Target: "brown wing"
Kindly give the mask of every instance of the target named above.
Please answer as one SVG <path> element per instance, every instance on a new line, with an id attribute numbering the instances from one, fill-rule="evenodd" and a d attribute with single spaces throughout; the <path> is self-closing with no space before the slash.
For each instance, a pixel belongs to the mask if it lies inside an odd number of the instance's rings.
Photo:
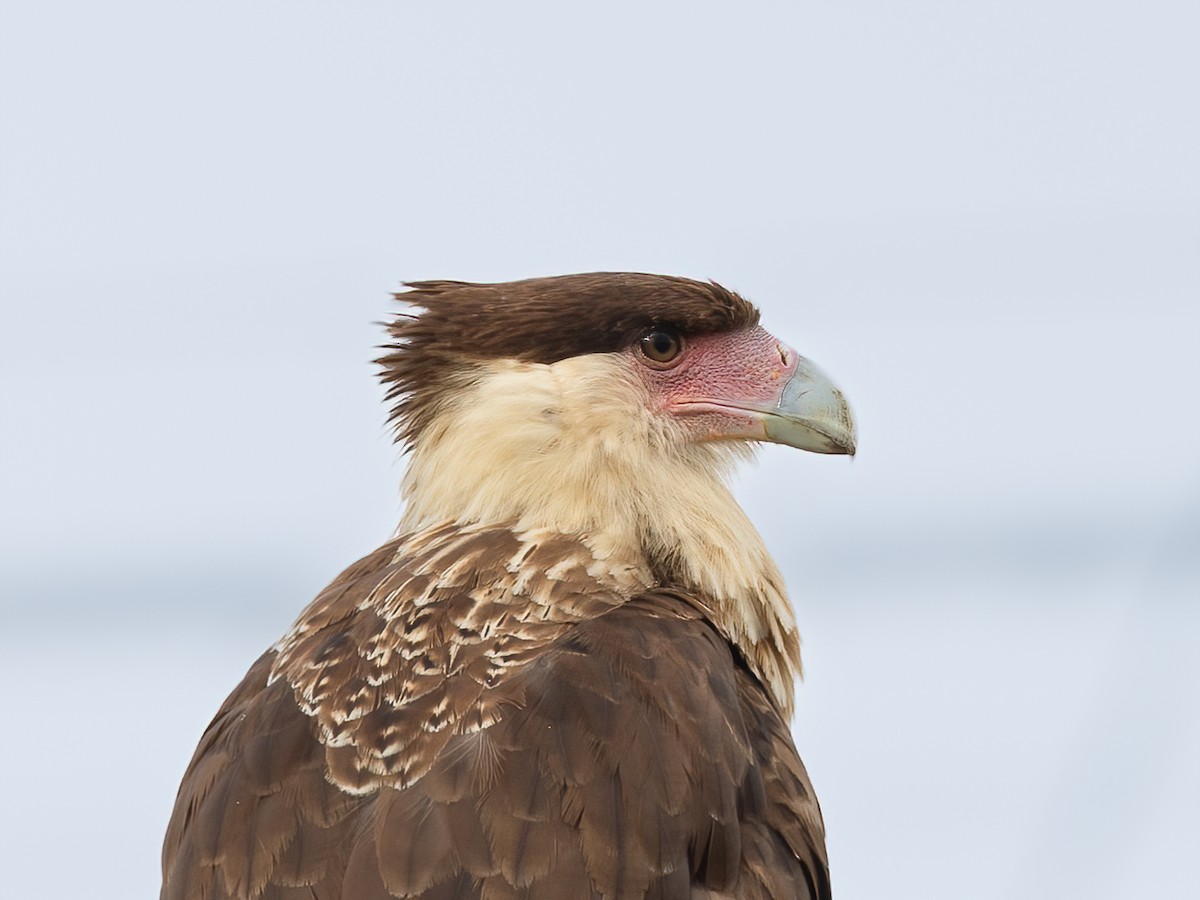
<path id="1" fill-rule="evenodd" d="M 656 591 L 543 633 L 536 649 L 524 642 L 521 659 L 493 683 L 464 692 L 491 710 L 485 723 L 454 712 L 412 720 L 379 720 L 386 730 L 400 723 L 419 737 L 376 741 L 368 754 L 354 743 L 370 744 L 366 730 L 330 729 L 330 720 L 312 700 L 337 693 L 326 678 L 315 695 L 304 680 L 280 677 L 280 658 L 273 651 L 258 661 L 210 726 L 185 777 L 164 846 L 164 899 L 369 900 L 392 898 L 556 898 L 829 897 L 820 813 L 783 721 L 697 605 L 681 595 Z M 326 675 L 345 673 L 345 648 L 362 616 L 375 626 L 388 617 L 362 601 L 394 571 L 393 547 L 348 572 L 341 604 L 318 601 L 306 635 L 331 663 Z M 473 671 L 468 660 L 447 674 L 442 689 L 419 694 L 456 696 Z M 425 761 L 391 768 L 396 755 Z M 452 719 L 457 723 L 443 741 L 438 726 Z"/>
<path id="2" fill-rule="evenodd" d="M 330 786 L 325 779 L 325 750 L 314 737 L 312 721 L 299 711 L 290 688 L 282 682 L 266 685 L 274 652 L 262 656 L 222 707 L 201 740 L 180 788 L 163 846 L 163 898 L 331 898 L 341 897 L 341 885 L 353 836 L 361 827 L 374 798 L 354 796 Z"/>
<path id="3" fill-rule="evenodd" d="M 688 597 L 664 591 L 641 595 L 620 608 L 579 626 L 544 655 L 522 680 L 521 710 L 498 725 L 492 738 L 504 776 L 480 795 L 485 831 L 495 839 L 505 881 L 528 889 L 518 897 L 686 898 L 725 895 L 743 898 L 828 898 L 829 889 L 822 817 L 786 726 L 755 679 L 735 659 L 729 647 Z M 457 797 L 433 780 L 426 789 L 433 801 Z"/>

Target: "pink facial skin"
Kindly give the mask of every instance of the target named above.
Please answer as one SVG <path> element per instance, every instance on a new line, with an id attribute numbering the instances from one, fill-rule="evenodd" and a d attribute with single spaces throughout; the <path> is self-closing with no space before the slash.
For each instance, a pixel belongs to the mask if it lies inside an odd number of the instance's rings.
<path id="1" fill-rule="evenodd" d="M 636 348 L 631 351 L 635 366 L 658 409 L 679 421 L 696 440 L 764 439 L 763 413 L 777 406 L 783 388 L 797 369 L 797 353 L 758 325 L 746 330 L 684 339 L 683 350 L 668 368 L 649 363 Z"/>

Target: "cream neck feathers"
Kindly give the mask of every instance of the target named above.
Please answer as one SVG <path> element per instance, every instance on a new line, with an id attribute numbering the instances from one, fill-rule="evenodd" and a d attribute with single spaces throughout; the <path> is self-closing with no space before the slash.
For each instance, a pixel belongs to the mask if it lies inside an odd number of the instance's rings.
<path id="1" fill-rule="evenodd" d="M 552 364 L 493 360 L 478 364 L 468 389 L 458 392 L 414 441 L 403 487 L 406 507 L 399 531 L 412 532 L 445 523 L 510 525 L 521 530 L 544 528 L 583 539 L 597 559 L 597 573 L 632 592 L 659 585 L 663 579 L 698 593 L 712 607 L 714 623 L 739 650 L 783 710 L 791 714 L 795 679 L 800 673 L 799 639 L 781 575 L 761 538 L 728 489 L 724 479 L 746 445 L 726 443 L 694 444 L 668 417 L 654 413 L 644 389 L 620 353 L 571 357 Z"/>

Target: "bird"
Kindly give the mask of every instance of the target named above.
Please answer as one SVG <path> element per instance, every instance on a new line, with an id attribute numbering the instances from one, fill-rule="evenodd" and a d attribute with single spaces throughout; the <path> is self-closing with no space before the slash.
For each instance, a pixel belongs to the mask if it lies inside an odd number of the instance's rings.
<path id="1" fill-rule="evenodd" d="M 393 537 L 332 581 L 253 665 L 208 726 L 183 777 L 163 843 L 161 900 L 515 900 L 829 899 L 830 883 L 822 813 L 789 728 L 801 666 L 798 628 L 780 570 L 728 485 L 731 471 L 767 441 L 822 454 L 855 454 L 857 429 L 846 397 L 819 368 L 766 330 L 753 303 L 714 282 L 661 275 L 603 272 L 489 283 L 423 281 L 406 284 L 378 363 L 397 440 L 406 456 L 402 519 Z"/>

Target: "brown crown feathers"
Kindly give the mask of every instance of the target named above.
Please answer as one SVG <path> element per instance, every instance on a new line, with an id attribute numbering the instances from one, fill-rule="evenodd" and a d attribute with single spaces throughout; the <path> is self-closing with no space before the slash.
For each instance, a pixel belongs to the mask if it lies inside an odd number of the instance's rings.
<path id="1" fill-rule="evenodd" d="M 436 413 L 438 398 L 470 383 L 470 360 L 505 358 L 547 364 L 580 354 L 617 352 L 629 346 L 652 327 L 669 327 L 681 335 L 692 336 L 750 327 L 759 323 L 759 310 L 749 301 L 717 284 L 673 276 L 599 272 L 494 283 L 477 283 L 443 280 L 409 282 L 396 299 L 424 311 L 417 315 L 401 313 L 387 326 L 394 341 L 383 349 L 389 351 L 377 360 L 392 408 L 391 419 L 402 441 L 409 446 Z"/>

